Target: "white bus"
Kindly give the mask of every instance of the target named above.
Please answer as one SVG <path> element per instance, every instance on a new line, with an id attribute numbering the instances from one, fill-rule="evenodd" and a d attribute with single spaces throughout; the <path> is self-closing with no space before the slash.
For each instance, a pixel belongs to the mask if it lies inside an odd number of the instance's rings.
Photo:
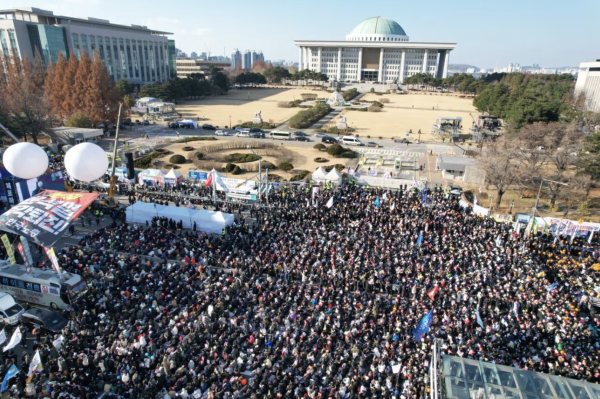
<path id="1" fill-rule="evenodd" d="M 80 275 L 64 272 L 62 273 L 63 279 L 61 280 L 55 270 L 32 268 L 28 274 L 26 267 L 19 265 L 11 265 L 8 261 L 0 263 L 0 292 L 5 292 L 10 294 L 18 300 L 31 303 L 50 307 L 54 309 L 68 309 L 70 305 L 78 300 L 87 290 L 87 286 Z"/>
<path id="2" fill-rule="evenodd" d="M 291 138 L 291 132 L 279 131 L 273 131 L 271 132 L 270 133 L 270 138 L 273 139 L 286 140 L 290 140 Z"/>

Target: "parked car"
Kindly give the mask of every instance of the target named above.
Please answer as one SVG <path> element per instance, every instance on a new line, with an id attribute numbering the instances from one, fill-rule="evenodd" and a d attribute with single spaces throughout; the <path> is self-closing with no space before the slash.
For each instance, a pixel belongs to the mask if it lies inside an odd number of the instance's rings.
<path id="1" fill-rule="evenodd" d="M 17 324 L 21 317 L 24 312 L 24 308 L 20 304 L 16 303 L 15 299 L 10 294 L 6 293 L 0 293 L 0 323 L 8 324 L 13 325 Z"/>
<path id="2" fill-rule="evenodd" d="M 405 143 L 409 144 L 411 142 L 408 139 L 404 138 L 401 139 L 399 138 L 393 140 L 395 141 L 393 142 L 398 143 Z"/>
<path id="3" fill-rule="evenodd" d="M 323 137 L 322 138 L 322 142 L 325 143 L 333 144 L 338 143 L 338 140 L 336 138 L 329 136 L 325 136 Z"/>
<path id="4" fill-rule="evenodd" d="M 314 136 L 318 138 L 320 138 L 328 136 L 327 134 L 323 133 L 316 133 Z"/>
<path id="5" fill-rule="evenodd" d="M 295 137 L 308 137 L 309 135 L 303 132 L 299 131 L 294 131 L 293 134 Z"/>
<path id="6" fill-rule="evenodd" d="M 249 137 L 250 132 L 246 130 L 244 131 L 239 131 L 234 135 L 237 137 Z"/>
<path id="7" fill-rule="evenodd" d="M 259 138 L 263 139 L 265 138 L 265 134 L 261 131 L 262 132 L 253 132 L 251 131 L 248 135 L 248 137 L 253 138 Z"/>
<path id="8" fill-rule="evenodd" d="M 241 126 L 237 126 L 233 129 L 237 132 L 238 132 L 242 131 L 247 130 Z"/>
<path id="9" fill-rule="evenodd" d="M 368 147 L 381 147 L 378 143 L 374 142 L 370 141 L 372 142 L 367 142 L 365 145 Z"/>
<path id="10" fill-rule="evenodd" d="M 43 308 L 33 307 L 30 309 L 25 311 L 21 316 L 21 320 L 32 325 L 37 325 L 44 329 L 53 333 L 58 333 L 67 326 L 68 320 L 59 313 Z"/>
<path id="11" fill-rule="evenodd" d="M 305 136 L 299 136 L 295 137 L 295 140 L 298 141 L 310 142 L 311 141 L 309 137 Z"/>
<path id="12" fill-rule="evenodd" d="M 338 140 L 340 143 L 348 145 L 352 145 L 363 146 L 364 144 L 357 138 L 353 136 L 343 136 L 342 138 Z"/>
<path id="13" fill-rule="evenodd" d="M 250 128 L 249 131 L 249 133 L 263 133 L 263 134 L 265 133 L 262 129 L 258 128 Z"/>
<path id="14" fill-rule="evenodd" d="M 227 131 L 221 130 L 216 130 L 214 134 L 217 136 L 228 136 L 231 134 Z"/>
<path id="15" fill-rule="evenodd" d="M 202 127 L 203 130 L 216 130 L 216 129 L 213 125 L 207 124 L 203 124 Z"/>
<path id="16" fill-rule="evenodd" d="M 151 123 L 147 120 L 145 120 L 141 123 L 145 126 L 149 126 L 150 124 Z"/>

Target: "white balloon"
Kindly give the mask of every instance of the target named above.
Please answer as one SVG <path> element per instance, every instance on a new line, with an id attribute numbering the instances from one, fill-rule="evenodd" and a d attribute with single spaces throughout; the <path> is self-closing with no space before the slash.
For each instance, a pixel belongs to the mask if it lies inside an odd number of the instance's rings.
<path id="1" fill-rule="evenodd" d="M 65 167 L 70 176 L 78 180 L 86 182 L 90 182 L 98 179 L 106 173 L 108 166 L 108 158 L 104 150 L 95 144 L 89 143 L 81 143 L 68 150 L 64 158 Z"/>
<path id="2" fill-rule="evenodd" d="M 9 147 L 4 154 L 3 159 L 3 163 L 8 172 L 17 177 L 24 179 L 31 179 L 40 176 L 47 170 L 49 162 L 47 154 L 42 148 L 35 144 L 24 142 L 15 144 Z"/>

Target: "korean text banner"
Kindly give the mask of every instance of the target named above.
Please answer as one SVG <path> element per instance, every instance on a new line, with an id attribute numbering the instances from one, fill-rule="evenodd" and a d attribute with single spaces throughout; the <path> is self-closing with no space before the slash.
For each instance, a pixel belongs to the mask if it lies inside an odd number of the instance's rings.
<path id="1" fill-rule="evenodd" d="M 92 193 L 66 192 L 47 190 L 18 204 L 0 216 L 0 229 L 9 232 L 22 235 L 33 242 L 46 247 L 50 247 L 66 232 L 68 228 L 86 209 L 99 194 Z"/>

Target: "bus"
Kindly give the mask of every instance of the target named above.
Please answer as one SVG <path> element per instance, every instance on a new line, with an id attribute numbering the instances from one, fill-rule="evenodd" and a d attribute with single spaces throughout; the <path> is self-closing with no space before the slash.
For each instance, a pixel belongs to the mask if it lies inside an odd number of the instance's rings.
<path id="1" fill-rule="evenodd" d="M 273 139 L 286 140 L 290 140 L 291 138 L 291 132 L 277 131 L 273 131 L 271 132 L 270 133 L 270 138 Z"/>
<path id="2" fill-rule="evenodd" d="M 18 300 L 38 305 L 48 306 L 54 309 L 66 310 L 84 294 L 87 290 L 87 285 L 80 275 L 64 272 L 61 279 L 55 270 L 49 269 L 27 268 L 24 266 L 16 264 L 10 264 L 8 261 L 0 262 L 0 292 L 5 292 L 10 294 Z"/>

